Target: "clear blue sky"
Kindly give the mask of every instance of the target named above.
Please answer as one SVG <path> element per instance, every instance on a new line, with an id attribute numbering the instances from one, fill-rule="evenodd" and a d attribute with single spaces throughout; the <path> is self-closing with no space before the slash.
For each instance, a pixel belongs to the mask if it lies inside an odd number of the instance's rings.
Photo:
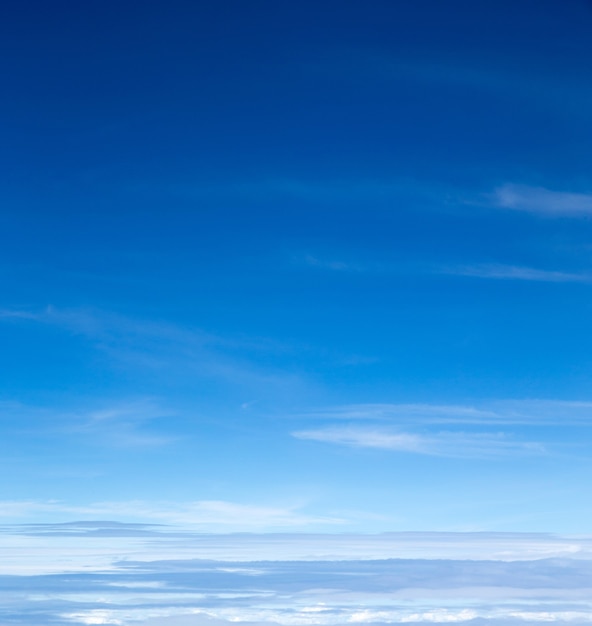
<path id="1" fill-rule="evenodd" d="M 5 0 L 0 13 L 3 160 L 0 193 L 0 470 L 5 477 L 0 494 L 0 512 L 7 521 L 101 519 L 183 523 L 207 530 L 381 531 L 386 530 L 504 530 L 582 532 L 589 530 L 592 470 L 592 221 L 592 5 L 582 0 L 271 1 L 51 2 Z"/>

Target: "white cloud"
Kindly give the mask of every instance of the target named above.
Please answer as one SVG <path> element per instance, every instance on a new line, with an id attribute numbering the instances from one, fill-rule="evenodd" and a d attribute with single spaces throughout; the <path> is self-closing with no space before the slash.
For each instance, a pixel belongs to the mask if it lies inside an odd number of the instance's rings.
<path id="1" fill-rule="evenodd" d="M 550 270 L 546 270 L 529 267 L 498 264 L 476 264 L 444 269 L 442 272 L 447 274 L 480 278 L 499 279 L 545 282 L 566 283 L 588 283 L 592 282 L 592 274 L 588 273 L 578 273 Z"/>
<path id="2" fill-rule="evenodd" d="M 337 427 L 295 432 L 291 434 L 297 438 L 353 447 L 382 449 L 391 451 L 460 458 L 491 458 L 502 457 L 512 454 L 540 454 L 546 452 L 542 443 L 514 441 L 502 433 L 482 433 L 474 434 L 451 432 L 435 433 L 427 435 L 399 432 L 380 429 L 348 427 Z"/>
<path id="3" fill-rule="evenodd" d="M 574 564 L 592 561 L 592 537 L 564 537 L 539 533 L 464 533 L 408 532 L 367 535 L 341 532 L 332 534 L 295 532 L 210 534 L 183 526 L 170 526 L 147 528 L 139 525 L 96 521 L 65 524 L 43 524 L 0 526 L 1 574 L 34 574 L 99 571 L 128 571 L 132 568 L 142 569 L 142 564 L 151 563 L 153 572 L 170 571 L 170 561 L 186 561 L 185 570 L 199 569 L 205 561 L 222 561 L 217 570 L 230 574 L 240 574 L 251 580 L 265 574 L 274 562 L 305 563 L 311 561 L 337 562 L 380 561 L 387 559 L 426 560 L 498 561 L 502 563 L 496 570 L 504 574 L 503 563 L 517 562 L 525 564 L 517 576 L 522 579 L 540 562 L 544 563 L 551 559 L 574 559 Z M 471 585 L 470 575 L 458 570 L 455 575 L 457 585 L 461 588 Z M 508 588 L 514 582 L 506 572 L 501 584 Z M 408 596 L 421 598 L 421 588 L 407 591 Z M 575 579 L 566 582 L 574 588 L 580 583 Z M 155 575 L 153 582 L 160 583 L 163 579 Z M 111 578 L 107 582 L 111 586 L 118 580 Z M 127 578 L 120 582 L 127 584 L 134 581 Z M 363 578 L 354 581 L 360 588 Z M 437 570 L 433 575 L 436 580 L 440 574 Z M 448 566 L 448 578 L 452 572 Z M 367 577 L 366 584 L 373 583 Z"/>
<path id="4" fill-rule="evenodd" d="M 437 421 L 450 419 L 462 421 L 466 420 L 471 421 L 496 417 L 497 413 L 489 409 L 484 409 L 474 406 L 416 403 L 404 403 L 400 404 L 384 403 L 365 403 L 361 404 L 342 405 L 314 410 L 300 416 L 303 417 L 325 419 L 350 420 L 388 420 L 394 418 L 401 419 Z"/>
<path id="5" fill-rule="evenodd" d="M 303 528 L 313 526 L 338 526 L 344 524 L 345 520 L 338 517 L 306 514 L 302 512 L 298 506 L 270 506 L 247 504 L 218 500 L 202 500 L 190 502 L 169 502 L 127 501 L 99 502 L 86 505 L 74 505 L 54 500 L 48 501 L 0 501 L 0 517 L 9 520 L 22 520 L 38 518 L 41 513 L 45 519 L 62 520 L 66 517 L 81 520 L 114 519 L 120 520 L 182 525 L 189 528 L 198 528 L 205 532 L 213 532 L 258 531 L 276 529 Z"/>
<path id="6" fill-rule="evenodd" d="M 390 533 L 379 535 L 240 534 L 218 535 L 180 533 L 122 541 L 118 539 L 19 535 L 19 528 L 0 529 L 2 552 L 19 565 L 30 560 L 40 562 L 51 553 L 59 567 L 27 577 L 24 570 L 7 571 L 4 558 L 0 598 L 0 613 L 4 619 L 11 613 L 20 617 L 15 623 L 36 626 L 44 624 L 137 624 L 141 626 L 227 626 L 231 624 L 299 626 L 337 626 L 349 623 L 387 624 L 469 622 L 482 619 L 507 626 L 542 621 L 576 623 L 592 621 L 590 578 L 592 571 L 591 538 L 570 539 L 546 535 L 499 533 Z M 108 553 L 112 561 L 112 568 L 101 567 L 96 556 Z"/>
<path id="7" fill-rule="evenodd" d="M 592 215 L 592 193 L 577 193 L 561 191 L 555 191 L 542 187 L 535 187 L 526 185 L 506 184 L 494 190 L 492 201 L 494 205 L 502 208 L 533 213 L 553 217 L 570 216 L 579 217 Z"/>
<path id="8" fill-rule="evenodd" d="M 409 452 L 426 453 L 425 439 L 417 435 L 402 433 L 391 433 L 377 430 L 353 428 L 327 428 L 314 430 L 292 432 L 293 437 L 301 439 L 360 447 L 379 448 L 389 450 Z"/>
<path id="9" fill-rule="evenodd" d="M 39 319 L 39 315 L 29 311 L 12 309 L 0 309 L 0 318 L 10 319 L 11 318 L 16 319 L 35 320 Z"/>
<path id="10" fill-rule="evenodd" d="M 423 424 L 476 424 L 491 425 L 514 424 L 545 425 L 543 424 L 579 425 L 592 424 L 592 402 L 539 399 L 524 399 L 520 400 L 493 400 L 464 405 L 460 404 L 394 403 L 373 403 L 342 405 L 313 410 L 298 417 L 316 420 L 376 421 L 382 423 L 387 422 L 410 425 Z"/>
<path id="11" fill-rule="evenodd" d="M 306 265 L 321 269 L 335 271 L 344 271 L 357 272 L 363 270 L 360 266 L 350 263 L 342 261 L 321 259 L 310 254 L 308 254 L 303 257 L 302 262 Z"/>

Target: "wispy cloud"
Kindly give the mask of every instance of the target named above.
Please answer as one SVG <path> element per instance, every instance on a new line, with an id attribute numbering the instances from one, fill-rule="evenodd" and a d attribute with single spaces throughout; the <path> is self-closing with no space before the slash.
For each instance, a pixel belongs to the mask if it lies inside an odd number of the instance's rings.
<path id="1" fill-rule="evenodd" d="M 301 418 L 317 420 L 366 421 L 388 422 L 407 425 L 422 424 L 527 425 L 585 425 L 592 424 L 592 402 L 536 399 L 523 399 L 521 400 L 500 400 L 480 401 L 474 404 L 382 403 L 351 404 L 317 409 L 298 416 Z"/>
<path id="2" fill-rule="evenodd" d="M 583 217 L 592 215 L 592 193 L 578 193 L 552 190 L 542 187 L 513 184 L 508 183 L 495 189 L 491 197 L 493 205 L 501 208 L 527 212 L 552 217 Z"/>
<path id="3" fill-rule="evenodd" d="M 0 309 L 0 319 L 14 319 L 35 320 L 39 319 L 40 315 L 35 313 L 24 310 L 12 309 Z"/>
<path id="4" fill-rule="evenodd" d="M 321 270 L 354 274 L 389 275 L 405 273 L 406 269 L 404 265 L 390 262 L 381 261 L 375 258 L 364 257 L 360 257 L 355 260 L 343 258 L 349 256 L 345 252 L 340 259 L 336 254 L 332 259 L 331 255 L 327 255 L 307 253 L 293 256 L 293 263 L 298 266 Z"/>
<path id="5" fill-rule="evenodd" d="M 277 396 L 288 397 L 295 393 L 301 395 L 310 383 L 287 367 L 269 365 L 270 358 L 261 366 L 261 354 L 271 355 L 278 360 L 290 350 L 263 337 L 224 337 L 196 328 L 162 322 L 139 319 L 98 310 L 76 309 L 60 309 L 50 306 L 40 311 L 5 311 L 0 317 L 9 318 L 61 328 L 72 337 L 82 338 L 95 348 L 115 371 L 140 375 L 144 386 L 147 376 L 152 376 L 156 386 L 165 386 L 171 382 L 177 387 L 185 382 L 194 388 L 198 380 L 217 383 L 227 391 L 231 389 L 240 395 L 248 393 L 250 399 L 259 394 L 270 397 L 270 390 L 277 390 Z"/>
<path id="6" fill-rule="evenodd" d="M 111 445 L 121 447 L 158 446 L 174 442 L 175 438 L 171 436 L 153 432 L 147 429 L 151 422 L 170 417 L 174 412 L 164 408 L 152 399 L 142 399 L 134 401 L 85 412 L 73 416 L 76 421 L 70 420 L 69 432 L 94 438 L 98 437 Z"/>
<path id="7" fill-rule="evenodd" d="M 556 283 L 592 283 L 592 272 L 569 272 L 558 270 L 543 269 L 532 267 L 498 263 L 475 263 L 463 265 L 441 267 L 429 270 L 429 273 L 454 276 L 461 276 L 489 279 Z M 308 254 L 295 260 L 298 264 L 331 272 L 397 275 L 406 271 L 400 266 L 367 262 L 360 263 L 324 258 Z M 425 274 L 425 269 L 412 268 L 413 273 Z"/>
<path id="8" fill-rule="evenodd" d="M 47 519 L 59 521 L 65 517 L 91 521 L 95 520 L 114 519 L 145 523 L 174 524 L 206 532 L 237 532 L 297 529 L 315 526 L 339 526 L 347 522 L 343 518 L 333 516 L 311 515 L 303 512 L 299 506 L 273 506 L 241 503 L 219 500 L 202 500 L 190 502 L 153 502 L 140 500 L 128 501 L 100 502 L 83 505 L 75 505 L 55 500 L 47 501 L 17 501 L 0 501 L 0 518 L 7 520 L 34 520 L 41 514 Z"/>
<path id="9" fill-rule="evenodd" d="M 435 456 L 461 458 L 489 458 L 504 457 L 511 454 L 541 454 L 546 451 L 542 443 L 516 441 L 502 433 L 480 433 L 476 434 L 452 432 L 435 433 L 427 435 L 373 428 L 335 427 L 295 432 L 291 434 L 297 438 L 353 447 L 378 449 Z"/>
<path id="10" fill-rule="evenodd" d="M 302 259 L 296 259 L 305 265 L 316 268 L 327 270 L 344 272 L 342 271 L 357 272 L 363 271 L 364 268 L 358 265 L 343 261 L 323 259 L 307 253 Z"/>
<path id="11" fill-rule="evenodd" d="M 512 280 L 542 282 L 565 283 L 592 283 L 592 273 L 575 273 L 540 269 L 529 267 L 499 264 L 476 264 L 455 267 L 446 269 L 441 272 L 446 274 L 489 279 Z"/>
<path id="12" fill-rule="evenodd" d="M 348 79 L 375 79 L 393 81 L 407 80 L 437 87 L 445 85 L 472 89 L 478 92 L 511 98 L 512 102 L 522 101 L 527 105 L 535 100 L 537 107 L 544 106 L 561 115 L 585 115 L 592 100 L 592 92 L 585 71 L 577 72 L 558 71 L 549 64 L 541 63 L 530 63 L 524 58 L 517 64 L 515 54 L 505 57 L 495 55 L 495 62 L 485 57 L 474 57 L 462 59 L 442 55 L 442 49 L 435 55 L 425 54 L 400 57 L 374 51 L 341 51 L 337 58 L 327 60 L 324 66 L 328 71 L 346 73 Z M 348 62 L 344 64 L 344 54 L 349 54 Z"/>
<path id="13" fill-rule="evenodd" d="M 11 430 L 12 434 L 27 436 L 33 434 L 46 436 L 71 437 L 79 442 L 84 441 L 88 444 L 125 448 L 130 447 L 149 447 L 165 445 L 176 441 L 174 436 L 160 432 L 154 427 L 159 421 L 174 415 L 175 411 L 165 407 L 154 398 L 136 398 L 130 400 L 107 403 L 86 399 L 82 402 L 83 408 L 33 406 L 15 402 L 0 402 L 0 415 L 6 422 L 15 424 Z"/>

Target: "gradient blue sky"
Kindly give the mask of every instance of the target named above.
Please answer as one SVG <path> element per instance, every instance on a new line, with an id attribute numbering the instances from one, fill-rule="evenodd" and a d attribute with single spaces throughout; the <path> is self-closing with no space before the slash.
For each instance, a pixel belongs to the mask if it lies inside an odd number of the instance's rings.
<path id="1" fill-rule="evenodd" d="M 5 0 L 0 13 L 3 160 L 0 191 L 0 472 L 0 514 L 6 522 L 100 519 L 179 524 L 200 530 L 315 531 L 457 530 L 587 532 L 592 511 L 592 332 L 592 183 L 590 172 L 592 137 L 592 5 L 582 0 L 261 1 L 84 2 Z"/>

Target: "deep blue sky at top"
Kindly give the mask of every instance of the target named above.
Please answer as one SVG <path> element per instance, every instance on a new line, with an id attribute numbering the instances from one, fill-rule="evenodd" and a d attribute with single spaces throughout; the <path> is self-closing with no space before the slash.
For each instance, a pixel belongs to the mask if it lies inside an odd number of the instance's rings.
<path id="1" fill-rule="evenodd" d="M 473 210 L 442 212 L 440 207 L 450 196 L 483 193 L 508 180 L 562 188 L 587 187 L 589 139 L 587 77 L 590 67 L 590 7 L 581 2 L 424 2 L 241 2 L 6 3 L 2 21 L 5 139 L 3 257 L 14 269 L 5 278 L 7 304 L 92 305 L 167 316 L 259 334 L 276 327 L 283 336 L 327 333 L 329 341 L 366 333 L 368 315 L 381 344 L 392 325 L 408 325 L 415 316 L 424 333 L 433 324 L 449 325 L 459 309 L 470 311 L 499 286 L 460 285 L 454 281 L 398 277 L 343 280 L 285 271 L 293 255 L 338 256 L 346 262 L 437 265 L 479 260 L 508 261 L 524 266 L 531 257 L 544 266 L 547 253 L 532 242 L 532 230 L 551 231 L 557 247 L 567 246 L 565 224 L 511 223 L 487 214 L 471 220 Z M 511 326 L 525 323 L 519 311 Z"/>
<path id="2" fill-rule="evenodd" d="M 538 285 L 507 285 L 416 275 L 442 266 L 479 262 L 580 269 L 581 261 L 565 249 L 587 236 L 587 225 L 503 215 L 461 204 L 508 181 L 576 191 L 589 189 L 591 10 L 585 2 L 420 2 L 123 2 L 81 3 L 6 2 L 1 20 L 4 136 L 2 247 L 5 303 L 14 306 L 94 306 L 236 331 L 350 345 L 355 351 L 392 349 L 411 335 L 424 361 L 451 360 L 462 368 L 477 356 L 464 350 L 468 324 L 480 332 L 473 352 L 491 351 L 498 367 L 516 368 L 494 353 L 520 338 L 526 352 L 536 351 L 542 334 L 565 365 L 551 334 L 569 318 L 578 330 L 581 286 L 570 287 L 566 309 L 550 311 L 551 320 L 532 314 L 549 302 Z M 385 264 L 391 271 L 343 277 L 293 267 L 307 255 L 358 266 Z M 491 344 L 480 329 L 486 324 Z M 442 335 L 445 348 L 434 346 Z"/>
<path id="3" fill-rule="evenodd" d="M 509 399 L 591 400 L 590 276 L 592 103 L 592 5 L 582 0 L 531 0 L 299 1 L 37 2 L 8 0 L 0 11 L 2 158 L 0 197 L 1 367 L 0 400 L 48 409 L 115 402 L 155 402 L 182 411 L 195 406 L 214 420 L 233 420 L 241 405 L 261 407 L 248 428 L 268 430 L 270 415 L 362 403 L 477 403 Z M 161 436 L 191 432 L 193 422 L 181 418 L 153 428 Z M 537 439 L 555 439 L 558 416 Z M 273 425 L 279 441 L 293 427 Z M 291 439 L 296 464 L 302 443 Z M 505 202 L 507 192 L 521 197 Z"/>

